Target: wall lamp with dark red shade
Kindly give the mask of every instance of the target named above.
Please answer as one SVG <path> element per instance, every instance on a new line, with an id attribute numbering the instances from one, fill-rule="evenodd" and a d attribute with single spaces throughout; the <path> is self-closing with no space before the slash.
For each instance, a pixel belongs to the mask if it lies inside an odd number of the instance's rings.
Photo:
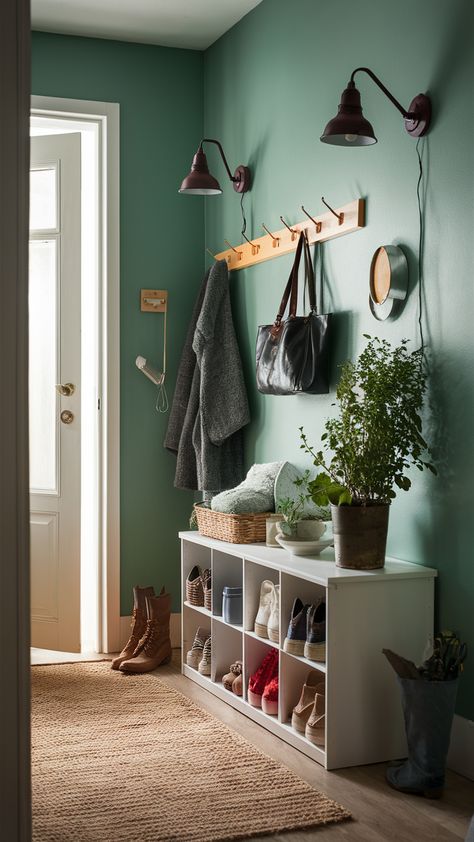
<path id="1" fill-rule="evenodd" d="M 428 96 L 424 94 L 420 94 L 415 97 L 406 111 L 371 70 L 365 67 L 359 67 L 352 72 L 350 80 L 341 97 L 338 113 L 327 125 L 320 139 L 324 143 L 343 146 L 367 146 L 377 142 L 372 125 L 363 117 L 359 90 L 355 87 L 354 77 L 356 73 L 361 72 L 367 73 L 403 116 L 407 132 L 413 137 L 420 137 L 427 133 L 430 124 L 431 114 L 431 102 Z"/>
<path id="2" fill-rule="evenodd" d="M 203 142 L 217 144 L 229 178 L 233 183 L 234 190 L 239 193 L 244 193 L 248 191 L 250 187 L 250 172 L 249 168 L 240 164 L 232 175 L 220 142 L 214 139 L 204 138 L 201 142 L 192 162 L 191 170 L 182 183 L 178 193 L 193 195 L 215 195 L 223 193 L 217 180 L 210 174 L 207 163 L 207 159 L 202 147 Z"/>

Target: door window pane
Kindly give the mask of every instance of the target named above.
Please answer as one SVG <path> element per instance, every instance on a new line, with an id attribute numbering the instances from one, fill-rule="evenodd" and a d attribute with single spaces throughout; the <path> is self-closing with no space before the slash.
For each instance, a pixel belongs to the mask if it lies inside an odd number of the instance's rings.
<path id="1" fill-rule="evenodd" d="M 57 208 L 56 167 L 44 168 L 46 169 L 30 170 L 30 230 L 40 231 L 43 230 L 57 230 Z"/>
<path id="2" fill-rule="evenodd" d="M 52 239 L 45 241 L 30 241 L 29 288 L 29 410 L 30 432 L 30 488 L 45 492 L 55 492 L 57 484 L 57 411 L 56 407 L 57 359 L 57 318 L 56 241 Z"/>

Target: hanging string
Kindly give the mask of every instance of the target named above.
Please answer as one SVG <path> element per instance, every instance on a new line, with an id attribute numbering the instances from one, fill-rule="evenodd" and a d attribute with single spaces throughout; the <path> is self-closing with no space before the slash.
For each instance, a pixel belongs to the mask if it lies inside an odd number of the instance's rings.
<path id="1" fill-rule="evenodd" d="M 423 172 L 422 155 L 419 148 L 423 138 L 419 138 L 416 144 L 416 151 L 418 160 L 419 172 L 416 189 L 419 221 L 418 265 L 418 321 L 422 354 L 424 354 L 423 312 L 423 294 L 424 272 L 423 261 L 424 263 L 424 196 L 422 199 L 421 187 L 423 180 Z"/>
<path id="2" fill-rule="evenodd" d="M 241 233 L 243 236 L 246 232 L 247 226 L 247 222 L 244 210 L 244 205 L 243 205 L 245 193 L 242 193 L 241 196 L 240 207 L 241 205 L 242 222 L 242 226 Z"/>
<path id="3" fill-rule="evenodd" d="M 169 405 L 168 397 L 165 382 L 167 358 L 167 306 L 164 312 L 164 321 L 163 344 L 163 364 L 162 373 L 158 387 L 158 393 L 155 408 L 158 413 L 165 413 L 168 411 Z"/>

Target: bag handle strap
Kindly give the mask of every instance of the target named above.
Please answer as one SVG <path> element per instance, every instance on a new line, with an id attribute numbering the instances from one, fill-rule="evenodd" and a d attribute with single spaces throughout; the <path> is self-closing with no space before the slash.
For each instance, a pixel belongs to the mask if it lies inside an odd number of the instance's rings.
<path id="1" fill-rule="evenodd" d="M 305 275 L 305 289 L 307 285 L 310 308 L 310 311 L 317 314 L 318 311 L 317 306 L 316 289 L 314 272 L 310 249 L 307 237 L 306 235 L 304 238 L 304 253 Z"/>
<path id="2" fill-rule="evenodd" d="M 289 313 L 290 317 L 296 316 L 298 293 L 298 279 L 299 267 L 305 238 L 304 231 L 301 231 L 294 260 L 288 281 L 286 285 L 275 322 L 275 326 L 279 325 L 282 319 L 290 298 L 290 304 Z"/>

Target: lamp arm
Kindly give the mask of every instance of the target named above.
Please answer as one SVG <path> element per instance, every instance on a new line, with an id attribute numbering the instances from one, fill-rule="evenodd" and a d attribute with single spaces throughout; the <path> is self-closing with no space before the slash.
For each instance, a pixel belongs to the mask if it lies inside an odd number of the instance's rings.
<path id="1" fill-rule="evenodd" d="M 364 72 L 370 76 L 370 77 L 399 111 L 405 119 L 409 119 L 415 116 L 412 112 L 407 112 L 394 96 L 390 92 L 373 72 L 368 67 L 358 67 L 351 73 L 350 83 L 354 84 L 354 77 L 357 72 Z"/>
<path id="2" fill-rule="evenodd" d="M 214 139 L 207 138 L 203 138 L 200 145 L 201 149 L 203 142 L 216 144 L 219 150 L 227 172 L 230 180 L 233 182 L 237 182 L 239 180 L 233 176 L 228 165 L 223 149 L 219 141 Z"/>

